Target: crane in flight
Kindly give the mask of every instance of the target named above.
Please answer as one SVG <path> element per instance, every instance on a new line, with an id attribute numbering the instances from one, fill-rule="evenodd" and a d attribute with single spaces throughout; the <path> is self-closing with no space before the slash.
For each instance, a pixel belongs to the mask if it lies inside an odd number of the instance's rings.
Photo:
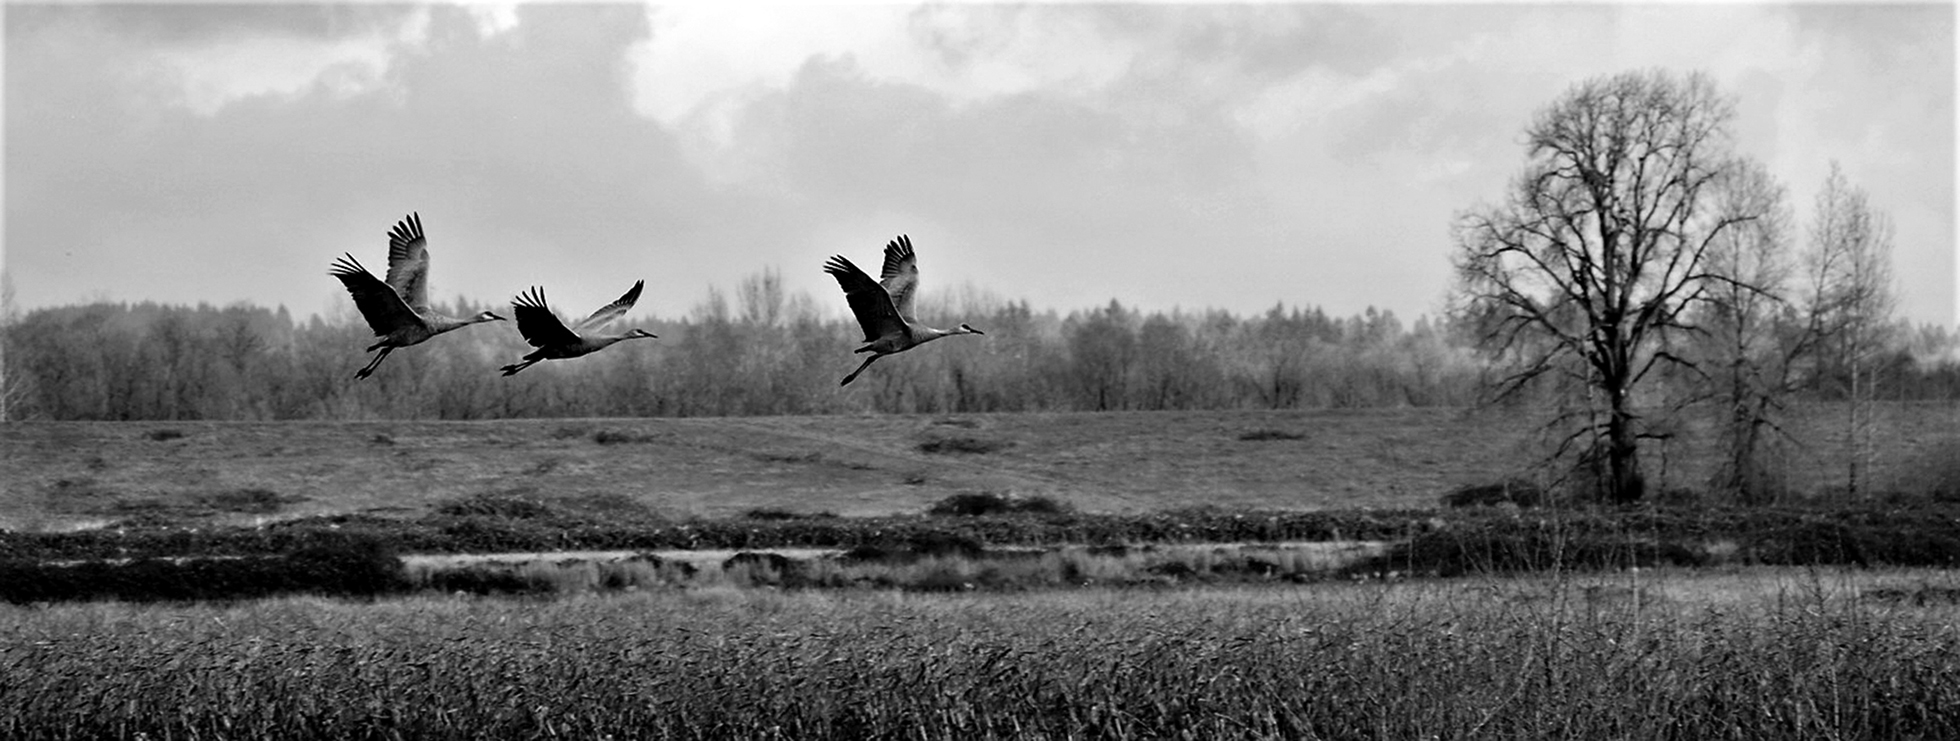
<path id="1" fill-rule="evenodd" d="M 876 282 L 844 256 L 834 255 L 827 260 L 823 269 L 838 281 L 856 318 L 863 330 L 865 344 L 853 353 L 874 353 L 841 381 L 840 386 L 848 385 L 873 362 L 885 356 L 900 353 L 941 337 L 963 334 L 985 334 L 963 322 L 952 330 L 938 329 L 923 325 L 912 318 L 914 298 L 919 281 L 915 254 L 908 236 L 900 235 L 885 246 L 881 281 Z"/>
<path id="2" fill-rule="evenodd" d="M 513 375 L 542 360 L 575 358 L 596 352 L 620 341 L 636 338 L 657 338 L 654 334 L 636 328 L 615 334 L 596 334 L 588 333 L 613 321 L 628 311 L 635 304 L 641 293 L 644 281 L 636 281 L 633 287 L 618 299 L 596 311 L 588 317 L 569 327 L 547 306 L 541 286 L 534 286 L 512 300 L 513 313 L 521 333 L 528 343 L 538 349 L 524 356 L 523 362 L 504 366 L 500 370 L 504 376 Z"/>
<path id="3" fill-rule="evenodd" d="M 355 377 L 366 379 L 393 350 L 418 344 L 443 333 L 478 323 L 505 320 L 501 316 L 485 310 L 469 318 L 448 317 L 434 311 L 428 303 L 427 292 L 429 257 L 418 213 L 411 213 L 390 230 L 389 265 L 386 280 L 378 279 L 348 253 L 332 263 L 330 275 L 340 280 L 352 296 L 356 306 L 379 340 L 365 352 L 381 351 Z"/>

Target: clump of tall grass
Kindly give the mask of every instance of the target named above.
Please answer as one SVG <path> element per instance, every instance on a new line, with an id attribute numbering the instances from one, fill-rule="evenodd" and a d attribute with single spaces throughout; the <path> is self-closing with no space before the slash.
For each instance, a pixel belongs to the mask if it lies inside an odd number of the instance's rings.
<path id="1" fill-rule="evenodd" d="M 1522 508 L 1539 507 L 1548 501 L 1547 493 L 1533 481 L 1520 479 L 1509 479 L 1495 483 L 1461 486 L 1441 496 L 1440 501 L 1446 507 L 1495 506 L 1510 504 Z"/>
<path id="2" fill-rule="evenodd" d="M 1803 592 L 1717 610 L 1660 600 L 1631 604 L 1639 588 L 1524 580 L 1467 586 L 1325 584 L 1309 594 L 1241 590 L 910 595 L 705 590 L 649 596 L 528 603 L 420 598 L 363 605 L 308 599 L 223 607 L 94 605 L 0 612 L 0 736 L 26 741 L 60 738 L 346 738 L 352 737 L 919 738 L 1949 738 L 1960 735 L 1960 635 L 1953 606 L 1913 608 Z"/>
<path id="3" fill-rule="evenodd" d="M 481 561 L 463 564 L 417 563 L 406 566 L 403 573 L 407 589 L 443 593 L 463 593 L 483 595 L 573 595 L 591 592 L 616 592 L 677 586 L 689 583 L 697 576 L 697 568 L 688 562 L 663 559 L 647 553 L 621 558 L 598 560 L 579 558 L 529 560 L 516 562 Z"/>
<path id="4" fill-rule="evenodd" d="M 1074 508 L 1067 503 L 1044 495 L 1026 497 L 990 492 L 963 492 L 943 498 L 929 507 L 925 513 L 937 516 L 976 516 L 1021 514 L 1056 515 L 1073 513 Z"/>
<path id="5" fill-rule="evenodd" d="M 1257 545 L 1195 548 L 1122 548 L 985 549 L 975 541 L 929 541 L 860 547 L 820 556 L 744 551 L 703 567 L 646 553 L 623 559 L 541 558 L 518 561 L 420 561 L 406 567 L 406 578 L 410 588 L 438 592 L 572 596 L 586 593 L 659 588 L 772 587 L 804 589 L 868 589 L 928 592 L 969 590 L 999 592 L 1072 587 L 1170 586 L 1238 583 L 1311 582 L 1329 578 L 1337 567 L 1355 557 L 1322 549 Z"/>
<path id="6" fill-rule="evenodd" d="M 21 603 L 113 599 L 133 602 L 248 599 L 281 594 L 303 593 L 370 598 L 403 590 L 402 564 L 383 541 L 370 537 L 348 535 L 335 538 L 319 538 L 284 555 L 189 559 L 144 559 L 55 564 L 26 561 L 0 561 L 0 600 Z"/>
<path id="7" fill-rule="evenodd" d="M 918 444 L 917 449 L 921 452 L 933 454 L 984 454 L 991 453 L 1011 447 L 1013 443 L 1009 441 L 962 435 L 951 435 L 927 440 Z"/>

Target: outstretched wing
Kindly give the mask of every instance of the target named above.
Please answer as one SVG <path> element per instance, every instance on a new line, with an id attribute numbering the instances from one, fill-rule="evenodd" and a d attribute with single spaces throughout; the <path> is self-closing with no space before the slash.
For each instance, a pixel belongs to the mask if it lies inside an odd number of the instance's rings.
<path id="1" fill-rule="evenodd" d="M 573 326 L 572 330 L 581 332 L 598 328 L 616 319 L 628 311 L 635 304 L 641 293 L 643 286 L 643 281 L 636 281 L 634 286 L 620 298 L 596 311 L 591 315 Z"/>
<path id="2" fill-rule="evenodd" d="M 427 279 L 429 260 L 426 248 L 426 241 L 419 219 L 419 213 L 411 213 L 390 230 L 389 268 L 386 280 L 410 306 L 421 312 L 428 312 Z"/>
<path id="3" fill-rule="evenodd" d="M 910 320 L 916 316 L 913 307 L 913 297 L 918 285 L 918 274 L 915 255 L 908 236 L 900 235 L 885 247 L 883 268 L 881 274 L 881 284 L 890 297 L 898 314 Z"/>
<path id="4" fill-rule="evenodd" d="M 864 332 L 864 341 L 870 342 L 891 334 L 905 332 L 905 323 L 896 309 L 891 297 L 884 288 L 846 258 L 839 256 L 831 256 L 824 266 L 824 272 L 836 278 Z"/>
<path id="5" fill-rule="evenodd" d="M 547 306 L 541 286 L 533 286 L 526 292 L 521 293 L 512 300 L 513 313 L 521 334 L 531 346 L 543 348 L 573 345 L 580 342 L 579 336 L 567 327 Z"/>
<path id="6" fill-rule="evenodd" d="M 386 336 L 403 327 L 421 323 L 422 319 L 402 298 L 395 289 L 368 271 L 349 254 L 345 254 L 332 264 L 330 274 L 340 280 L 350 293 L 358 309 L 376 336 Z"/>

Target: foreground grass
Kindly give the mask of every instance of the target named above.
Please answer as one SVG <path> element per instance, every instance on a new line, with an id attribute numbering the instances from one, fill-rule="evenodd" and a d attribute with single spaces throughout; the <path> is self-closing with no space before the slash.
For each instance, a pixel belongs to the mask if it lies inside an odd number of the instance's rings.
<path id="1" fill-rule="evenodd" d="M 982 595 L 707 590 L 537 601 L 417 598 L 364 604 L 299 598 L 229 605 L 138 606 L 103 603 L 0 610 L 0 738 L 453 738 L 557 736 L 651 738 L 1951 738 L 1960 736 L 1960 634 L 1954 577 L 1938 572 L 1844 574 L 1782 570 L 1731 574 L 1495 579 L 1272 589 L 1098 590 Z"/>

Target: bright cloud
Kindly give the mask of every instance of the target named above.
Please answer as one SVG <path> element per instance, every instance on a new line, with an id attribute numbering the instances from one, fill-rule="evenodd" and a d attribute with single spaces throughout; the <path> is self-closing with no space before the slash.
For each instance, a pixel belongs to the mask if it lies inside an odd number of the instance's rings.
<path id="1" fill-rule="evenodd" d="M 418 46 L 426 40 L 430 16 L 425 9 L 405 17 L 398 25 L 342 38 L 263 35 L 221 38 L 190 47 L 161 49 L 155 54 L 177 95 L 177 102 L 196 113 L 209 117 L 236 101 L 259 96 L 296 97 L 321 92 L 341 100 L 384 88 L 394 56 L 403 46 Z"/>
<path id="2" fill-rule="evenodd" d="M 1125 74 L 1137 50 L 1102 33 L 1088 14 L 1039 13 L 1039 9 L 995 6 L 905 6 L 901 5 L 767 6 L 733 3 L 650 7 L 651 38 L 628 51 L 636 109 L 669 128 L 686 128 L 720 146 L 732 144 L 734 125 L 745 107 L 764 95 L 786 89 L 805 65 L 816 60 L 844 62 L 870 82 L 918 85 L 959 104 L 1032 91 L 1067 94 L 1098 90 Z"/>
<path id="3" fill-rule="evenodd" d="M 519 24 L 516 3 L 493 3 L 471 2 L 462 5 L 476 23 L 476 29 L 480 38 L 487 39 L 501 35 L 515 29 Z"/>

